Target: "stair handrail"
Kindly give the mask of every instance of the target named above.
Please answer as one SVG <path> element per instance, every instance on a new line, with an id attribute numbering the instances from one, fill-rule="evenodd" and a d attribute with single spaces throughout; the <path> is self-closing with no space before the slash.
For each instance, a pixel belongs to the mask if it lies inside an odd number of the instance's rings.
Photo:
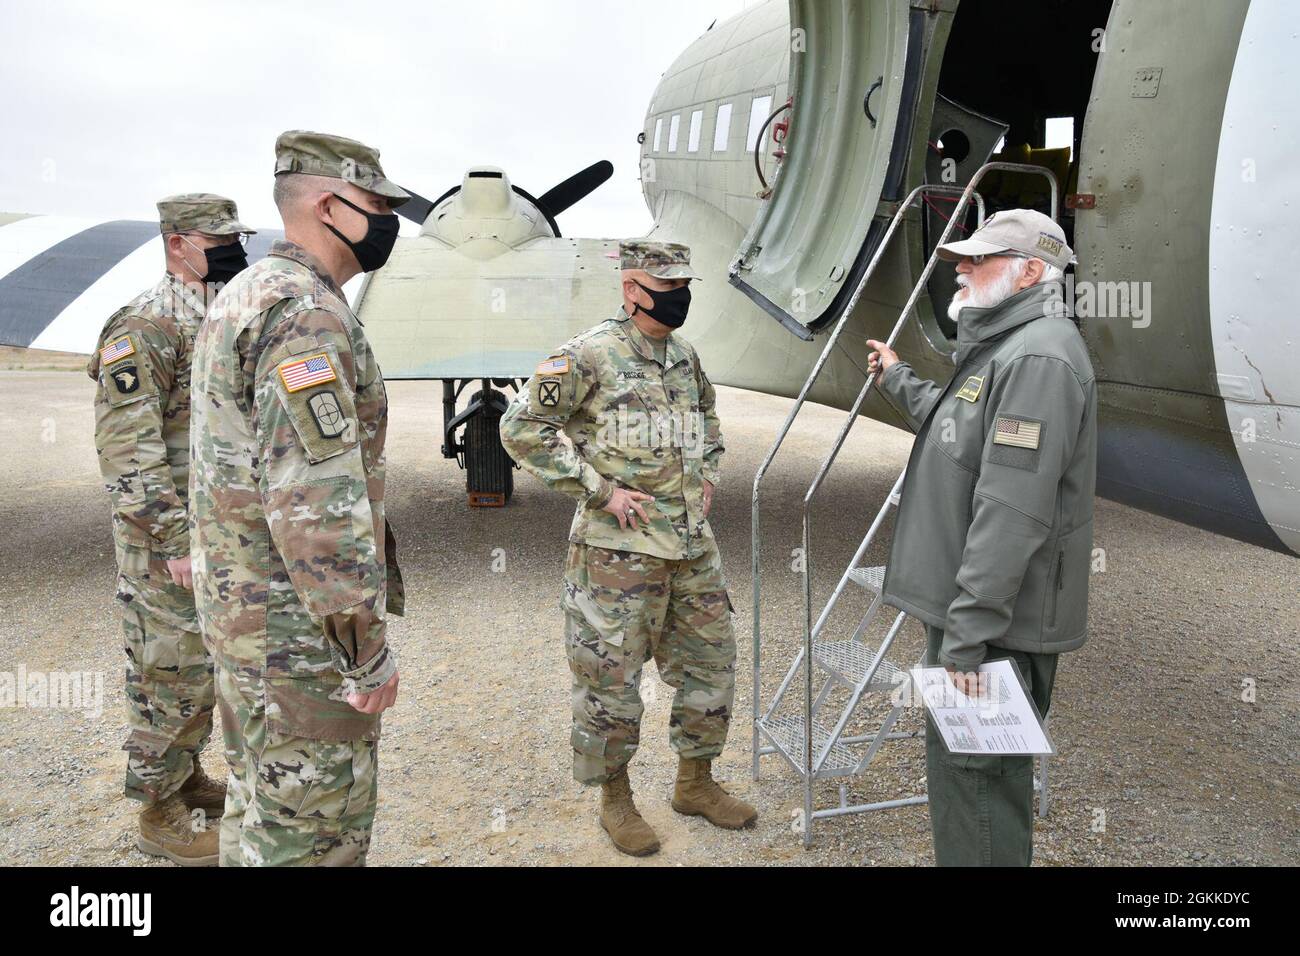
<path id="1" fill-rule="evenodd" d="M 757 723 L 761 715 L 760 685 L 761 673 L 761 569 L 760 487 L 766 474 L 790 430 L 809 393 L 827 362 L 848 319 L 851 315 L 906 212 L 921 195 L 928 193 L 958 195 L 968 200 L 968 190 L 956 185 L 923 183 L 912 190 L 897 208 L 868 265 L 830 335 L 823 350 L 806 379 L 784 423 L 755 474 L 752 487 L 751 512 L 751 567 L 753 606 L 752 629 L 753 651 L 753 777 L 758 778 L 760 741 Z M 975 193 L 979 222 L 984 220 L 984 205 L 982 197 Z M 966 202 L 959 200 L 959 208 L 964 208 Z"/>

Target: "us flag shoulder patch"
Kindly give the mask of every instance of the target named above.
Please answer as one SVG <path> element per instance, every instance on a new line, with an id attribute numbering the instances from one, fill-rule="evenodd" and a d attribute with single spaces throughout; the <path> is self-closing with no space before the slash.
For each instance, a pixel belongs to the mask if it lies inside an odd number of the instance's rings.
<path id="1" fill-rule="evenodd" d="M 542 362 L 536 369 L 535 374 L 540 375 L 555 375 L 566 374 L 569 370 L 569 361 L 567 356 L 559 356 Z"/>
<path id="2" fill-rule="evenodd" d="M 116 362 L 135 353 L 133 344 L 129 336 L 123 336 L 100 349 L 101 364 L 105 365 Z"/>
<path id="3" fill-rule="evenodd" d="M 1031 449 L 1035 449 L 1039 447 L 1042 424 L 1009 417 L 998 417 L 995 426 L 994 443 Z"/>
<path id="4" fill-rule="evenodd" d="M 328 356 L 322 352 L 299 360 L 282 363 L 277 369 L 287 391 L 293 393 L 307 388 L 336 380 L 336 375 Z"/>

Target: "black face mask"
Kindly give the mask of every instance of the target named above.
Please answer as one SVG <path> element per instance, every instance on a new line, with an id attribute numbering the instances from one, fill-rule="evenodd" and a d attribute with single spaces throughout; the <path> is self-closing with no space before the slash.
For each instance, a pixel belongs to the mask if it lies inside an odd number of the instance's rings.
<path id="1" fill-rule="evenodd" d="M 205 250 L 207 269 L 204 282 L 209 285 L 227 283 L 249 265 L 243 245 L 237 241 L 226 245 L 210 247 Z"/>
<path id="2" fill-rule="evenodd" d="M 367 232 L 361 240 L 355 243 L 349 240 L 331 224 L 325 224 L 352 252 L 363 272 L 372 272 L 383 266 L 388 259 L 398 237 L 399 223 L 397 214 L 375 214 L 361 208 L 338 194 L 332 194 L 346 205 L 365 216 L 368 222 Z"/>
<path id="3" fill-rule="evenodd" d="M 635 306 L 641 311 L 654 320 L 670 328 L 680 328 L 685 322 L 691 299 L 689 285 L 665 291 L 658 291 L 650 289 L 633 279 L 637 286 L 647 293 L 652 298 L 653 306 L 650 310 Z"/>

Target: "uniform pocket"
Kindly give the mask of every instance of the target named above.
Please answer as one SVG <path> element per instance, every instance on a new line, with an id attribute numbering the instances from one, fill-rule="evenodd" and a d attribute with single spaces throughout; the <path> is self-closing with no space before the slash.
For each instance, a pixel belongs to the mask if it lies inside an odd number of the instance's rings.
<path id="1" fill-rule="evenodd" d="M 348 703 L 341 683 L 328 680 L 267 677 L 263 679 L 267 723 L 272 730 L 285 735 L 324 741 L 378 740 L 380 733 L 380 715 L 362 714 Z"/>
<path id="2" fill-rule="evenodd" d="M 134 598 L 121 604 L 126 652 L 134 670 L 140 677 L 148 681 L 173 682 L 177 680 L 180 666 L 180 638 L 183 632 L 162 626 L 138 605 L 139 598 Z"/>
<path id="3" fill-rule="evenodd" d="M 617 639 L 615 643 L 595 628 L 579 613 L 566 609 L 566 656 L 575 679 L 585 686 L 599 690 L 612 690 L 621 688 L 625 682 L 626 673 L 625 652 L 622 646 L 624 633 L 621 629 L 611 635 Z"/>

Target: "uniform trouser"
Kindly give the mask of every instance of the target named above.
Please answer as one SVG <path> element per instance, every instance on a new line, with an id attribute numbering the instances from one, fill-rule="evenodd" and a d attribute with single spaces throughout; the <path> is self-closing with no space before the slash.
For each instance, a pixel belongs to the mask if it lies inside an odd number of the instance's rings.
<path id="1" fill-rule="evenodd" d="M 1033 798 L 1033 756 L 1005 757 L 951 754 L 927 713 L 926 728 L 927 783 L 935 860 L 938 866 L 1029 866 L 1032 856 Z M 990 646 L 985 661 L 1012 658 L 1041 716 L 1046 719 L 1053 687 L 1058 655 L 1029 653 Z M 929 663 L 936 666 L 943 637 L 943 630 L 927 625 Z"/>
<path id="2" fill-rule="evenodd" d="M 720 556 L 714 543 L 702 557 L 689 560 L 669 560 L 633 552 L 607 549 L 571 543 L 565 573 L 566 651 L 572 674 L 574 778 L 584 784 L 603 783 L 617 774 L 637 752 L 643 708 L 640 687 L 642 665 L 654 657 L 662 679 L 675 689 L 669 723 L 670 744 L 681 757 L 713 759 L 723 750 L 734 697 L 735 642 Z"/>
<path id="3" fill-rule="evenodd" d="M 169 583 L 164 587 L 135 579 L 119 578 L 117 601 L 127 659 L 125 683 L 129 733 L 123 748 L 128 753 L 124 792 L 127 797 L 151 804 L 176 793 L 193 771 L 195 759 L 211 737 L 214 705 L 213 666 L 198 629 L 192 593 Z"/>
<path id="4" fill-rule="evenodd" d="M 377 801 L 377 740 L 325 741 L 284 734 L 268 725 L 263 679 L 218 663 L 217 683 L 226 756 L 230 771 L 225 808 L 220 831 L 220 865 L 225 866 L 284 866 L 291 865 L 364 866 L 370 842 Z"/>

